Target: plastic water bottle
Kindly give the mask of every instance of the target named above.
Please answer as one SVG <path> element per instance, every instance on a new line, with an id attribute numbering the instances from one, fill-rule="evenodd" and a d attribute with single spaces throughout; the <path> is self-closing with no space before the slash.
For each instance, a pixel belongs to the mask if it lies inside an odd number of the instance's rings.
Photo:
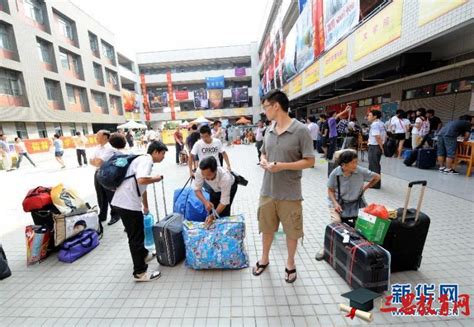
<path id="1" fill-rule="evenodd" d="M 152 228 L 155 222 L 153 215 L 151 213 L 147 213 L 149 214 L 144 215 L 144 224 L 145 240 L 144 244 L 147 249 L 150 250 L 154 249 L 155 247 L 154 239 L 153 234 Z"/>

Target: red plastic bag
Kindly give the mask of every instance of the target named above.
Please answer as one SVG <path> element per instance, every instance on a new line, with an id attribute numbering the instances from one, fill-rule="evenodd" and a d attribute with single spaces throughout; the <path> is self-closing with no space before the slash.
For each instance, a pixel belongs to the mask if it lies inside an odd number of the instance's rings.
<path id="1" fill-rule="evenodd" d="M 371 203 L 364 209 L 364 212 L 383 219 L 387 219 L 389 218 L 389 214 L 387 209 L 382 205 Z"/>

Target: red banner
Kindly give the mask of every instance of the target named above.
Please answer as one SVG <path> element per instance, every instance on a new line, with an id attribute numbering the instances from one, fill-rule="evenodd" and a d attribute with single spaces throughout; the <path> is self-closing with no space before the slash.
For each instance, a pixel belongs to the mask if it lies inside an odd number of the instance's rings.
<path id="1" fill-rule="evenodd" d="M 176 100 L 181 100 L 179 101 L 188 100 L 189 98 L 189 92 L 186 90 L 177 91 L 179 90 L 175 91 L 175 96 Z"/>
<path id="2" fill-rule="evenodd" d="M 141 75 L 140 73 L 141 85 L 143 100 L 144 112 L 146 121 L 150 121 L 151 117 L 150 116 L 150 110 L 146 88 L 145 77 L 143 73 Z"/>
<path id="3" fill-rule="evenodd" d="M 315 58 L 318 58 L 320 54 L 324 51 L 325 40 L 324 35 L 323 7 L 323 1 L 319 0 L 313 0 L 313 17 L 314 37 L 314 41 L 313 45 Z"/>
<path id="4" fill-rule="evenodd" d="M 173 90 L 171 73 L 169 70 L 166 75 L 167 76 L 167 80 L 168 94 L 171 95 L 173 94 Z M 171 96 L 169 98 L 169 104 L 171 111 L 171 119 L 175 121 L 176 117 L 174 106 L 174 98 L 175 97 Z"/>
<path id="5" fill-rule="evenodd" d="M 48 138 L 41 138 L 39 139 L 25 139 L 24 142 L 27 152 L 31 154 L 48 152 L 52 146 L 52 140 Z M 75 146 L 71 136 L 67 136 L 65 137 L 61 137 L 62 142 L 63 140 L 63 145 L 65 149 L 75 148 Z M 97 145 L 96 136 L 94 135 L 86 135 L 88 142 L 85 147 L 92 147 Z"/>

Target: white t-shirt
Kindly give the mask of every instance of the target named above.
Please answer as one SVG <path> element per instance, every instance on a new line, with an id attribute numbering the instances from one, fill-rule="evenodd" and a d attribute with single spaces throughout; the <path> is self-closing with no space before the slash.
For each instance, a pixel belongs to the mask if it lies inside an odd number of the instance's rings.
<path id="1" fill-rule="evenodd" d="M 405 124 L 402 119 L 401 119 L 396 116 L 395 116 L 391 118 L 390 123 L 390 129 L 396 134 L 403 134 L 406 132 L 406 128 Z"/>
<path id="2" fill-rule="evenodd" d="M 137 180 L 140 178 L 150 176 L 153 164 L 153 158 L 148 154 L 137 157 L 134 161 L 132 161 L 127 171 L 126 176 L 130 176 L 135 174 L 135 178 L 125 179 L 115 192 L 111 205 L 121 208 L 134 211 L 142 211 L 142 198 L 141 196 L 146 189 L 148 185 L 138 185 L 140 196 L 137 192 Z"/>
<path id="3" fill-rule="evenodd" d="M 422 118 L 418 117 L 417 116 L 415 123 L 415 125 L 412 130 L 412 135 L 416 135 L 423 136 L 427 135 L 429 132 L 430 127 L 429 122 L 427 119 L 423 120 Z M 419 122 L 420 126 L 418 129 L 416 126 Z"/>
<path id="4" fill-rule="evenodd" d="M 112 147 L 109 143 L 104 144 L 106 145 L 98 145 L 95 150 L 94 155 L 93 153 L 92 159 L 100 159 L 104 162 L 110 159 L 117 151 L 117 150 Z"/>
<path id="5" fill-rule="evenodd" d="M 203 185 L 205 181 L 212 189 L 215 193 L 221 192 L 220 203 L 226 205 L 230 204 L 230 194 L 231 188 L 234 183 L 235 178 L 231 173 L 222 167 L 218 167 L 216 173 L 216 177 L 212 180 L 204 180 L 200 169 L 197 169 L 195 176 L 195 183 L 194 190 L 202 190 Z"/>
<path id="6" fill-rule="evenodd" d="M 213 138 L 212 137 L 212 141 L 209 145 L 202 140 L 198 140 L 194 145 L 191 151 L 191 154 L 195 156 L 197 155 L 200 161 L 205 158 L 211 156 L 215 157 L 215 158 L 219 166 L 220 164 L 219 157 L 219 153 L 221 153 L 225 152 L 221 141 L 217 139 Z"/>
<path id="7" fill-rule="evenodd" d="M 157 133 L 153 130 L 148 130 L 147 132 L 146 130 L 145 136 L 148 141 L 152 141 L 156 139 Z"/>
<path id="8" fill-rule="evenodd" d="M 378 145 L 375 136 L 381 136 L 382 140 L 382 144 L 383 143 L 385 142 L 386 134 L 384 123 L 379 120 L 376 120 L 371 124 L 369 134 L 368 144 L 371 145 Z"/>
<path id="9" fill-rule="evenodd" d="M 319 126 L 315 123 L 311 122 L 308 126 L 308 128 L 310 132 L 311 136 L 313 140 L 318 140 L 319 136 Z"/>

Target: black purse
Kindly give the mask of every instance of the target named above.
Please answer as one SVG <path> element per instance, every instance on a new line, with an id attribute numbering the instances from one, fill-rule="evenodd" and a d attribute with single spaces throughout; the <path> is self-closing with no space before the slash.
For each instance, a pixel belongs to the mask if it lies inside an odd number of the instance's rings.
<path id="1" fill-rule="evenodd" d="M 360 208 L 363 208 L 367 206 L 367 205 L 363 197 L 363 192 L 359 195 L 358 199 L 351 201 L 346 201 L 342 199 L 339 176 L 336 176 L 337 180 L 338 196 L 338 202 L 341 206 L 343 210 L 340 214 L 341 218 L 346 219 L 355 218 L 358 216 L 358 212 Z"/>

